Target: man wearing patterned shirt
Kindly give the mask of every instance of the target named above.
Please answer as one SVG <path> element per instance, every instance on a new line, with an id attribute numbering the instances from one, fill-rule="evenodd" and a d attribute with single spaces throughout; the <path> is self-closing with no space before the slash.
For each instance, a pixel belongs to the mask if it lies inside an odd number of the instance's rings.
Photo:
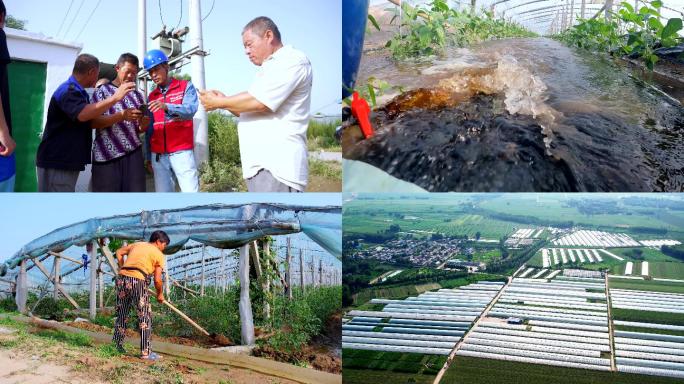
<path id="1" fill-rule="evenodd" d="M 139 111 L 140 107 L 145 104 L 145 96 L 141 91 L 135 90 L 128 93 L 123 99 L 116 103 L 106 111 L 103 117 L 92 123 L 94 128 L 105 127 L 96 131 L 96 135 L 93 145 L 92 188 L 93 192 L 146 192 L 146 184 L 142 141 L 138 135 L 146 129 L 150 122 L 150 118 Z M 124 53 L 119 58 L 115 67 L 118 76 L 111 82 L 100 86 L 93 94 L 93 102 L 96 103 L 113 95 L 121 84 L 134 81 L 139 70 L 139 59 L 131 53 Z"/>

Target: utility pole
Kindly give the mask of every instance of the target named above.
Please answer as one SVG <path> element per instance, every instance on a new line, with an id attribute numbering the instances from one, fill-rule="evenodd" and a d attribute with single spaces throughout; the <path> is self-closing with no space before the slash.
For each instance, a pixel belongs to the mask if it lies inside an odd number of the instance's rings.
<path id="1" fill-rule="evenodd" d="M 195 87 L 199 90 L 206 90 L 205 80 L 202 26 L 201 5 L 201 0 L 189 0 L 190 41 L 192 47 L 197 47 L 201 51 L 191 56 L 192 76 L 192 81 Z M 198 166 L 207 162 L 209 157 L 208 136 L 208 120 L 207 113 L 201 103 L 193 119 L 195 144 L 194 152 Z"/>
<path id="2" fill-rule="evenodd" d="M 146 0 L 138 0 L 138 57 L 141 62 L 144 58 L 147 51 L 147 45 L 146 12 Z M 147 82 L 143 79 L 139 85 L 142 89 L 145 95 L 148 95 L 147 88 Z"/>

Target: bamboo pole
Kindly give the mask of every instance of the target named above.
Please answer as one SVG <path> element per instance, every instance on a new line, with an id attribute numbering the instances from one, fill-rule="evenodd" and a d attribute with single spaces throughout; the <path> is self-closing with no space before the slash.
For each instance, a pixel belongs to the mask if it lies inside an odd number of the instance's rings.
<path id="1" fill-rule="evenodd" d="M 102 262 L 101 261 L 98 270 L 98 276 L 99 296 L 100 310 L 102 311 L 103 310 L 105 306 L 104 299 L 104 291 L 105 287 L 104 284 L 103 271 L 101 270 L 102 266 Z"/>
<path id="2" fill-rule="evenodd" d="M 32 259 L 33 262 L 46 277 L 48 280 L 54 284 L 54 281 L 45 267 L 37 258 Z M 65 297 L 76 309 L 80 309 L 80 307 L 76 301 L 68 294 L 60 284 L 58 289 Z M 28 286 L 26 289 L 28 293 Z"/>

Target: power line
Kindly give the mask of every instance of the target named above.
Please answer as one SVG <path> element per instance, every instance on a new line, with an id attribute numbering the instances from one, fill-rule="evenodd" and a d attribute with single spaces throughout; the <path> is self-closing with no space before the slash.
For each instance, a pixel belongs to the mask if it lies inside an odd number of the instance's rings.
<path id="1" fill-rule="evenodd" d="M 80 12 L 80 11 L 83 7 L 85 0 L 82 0 L 69 26 L 65 32 L 64 33 L 63 37 L 65 38 L 68 33 L 73 25 Z"/>
<path id="2" fill-rule="evenodd" d="M 57 33 L 56 33 L 55 37 L 58 36 L 61 31 L 73 5 L 74 1 L 75 0 L 71 0 L 70 4 L 65 15 L 59 28 Z"/>
<path id="3" fill-rule="evenodd" d="M 212 5 L 207 15 L 203 18 L 202 19 L 203 22 L 205 19 L 209 17 L 209 16 L 212 12 L 214 8 L 215 4 L 215 0 L 213 0 L 212 3 Z"/>
<path id="4" fill-rule="evenodd" d="M 99 6 L 102 0 L 98 0 L 98 2 L 95 7 L 90 14 L 86 20 L 85 24 L 84 25 L 76 37 L 75 40 L 79 40 L 78 39 L 83 32 L 86 27 L 97 9 Z"/>
<path id="5" fill-rule="evenodd" d="M 183 12 L 182 0 L 179 0 L 180 10 L 180 14 L 176 27 L 171 30 L 177 30 L 182 20 Z M 161 4 L 161 0 L 159 0 L 158 3 L 159 12 L 161 21 L 163 26 L 167 26 L 163 18 L 162 8 Z"/>

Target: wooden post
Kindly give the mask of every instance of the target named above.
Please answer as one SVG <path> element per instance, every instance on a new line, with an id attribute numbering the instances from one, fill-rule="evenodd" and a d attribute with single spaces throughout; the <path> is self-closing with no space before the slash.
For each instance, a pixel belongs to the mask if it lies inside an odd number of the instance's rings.
<path id="1" fill-rule="evenodd" d="M 227 270 L 225 264 L 225 256 L 224 251 L 225 250 L 221 249 L 221 267 L 222 275 L 221 284 L 222 294 L 225 295 L 226 286 L 227 274 Z"/>
<path id="2" fill-rule="evenodd" d="M 293 300 L 292 287 L 292 282 L 291 265 L 292 261 L 291 254 L 291 240 L 289 236 L 287 237 L 286 260 L 286 282 L 285 293 L 289 300 Z"/>
<path id="3" fill-rule="evenodd" d="M 322 258 L 319 258 L 319 287 L 322 287 L 323 285 L 323 267 Z"/>
<path id="4" fill-rule="evenodd" d="M 239 271 L 240 293 L 239 309 L 241 324 L 241 336 L 243 345 L 253 345 L 255 340 L 253 317 L 249 289 L 250 285 L 249 270 L 249 244 L 245 244 L 240 248 Z"/>
<path id="5" fill-rule="evenodd" d="M 303 251 L 300 249 L 299 257 L 300 261 L 300 287 L 303 293 L 305 289 L 305 275 L 304 268 Z"/>
<path id="6" fill-rule="evenodd" d="M 205 257 L 206 245 L 203 245 L 202 253 L 201 272 L 201 279 L 200 296 L 204 297 L 205 291 Z"/>
<path id="7" fill-rule="evenodd" d="M 103 310 L 105 306 L 104 297 L 104 280 L 103 276 L 102 265 L 102 261 L 99 265 L 98 275 L 99 297 L 100 308 L 101 312 Z"/>
<path id="8" fill-rule="evenodd" d="M 53 294 L 53 298 L 56 300 L 60 299 L 59 298 L 59 286 L 61 281 L 60 274 L 60 264 L 61 258 L 59 257 L 55 257 L 54 260 L 53 265 L 54 273 Z"/>
<path id="9" fill-rule="evenodd" d="M 315 264 L 314 257 L 312 254 L 311 259 L 310 265 L 311 269 L 311 284 L 313 288 L 316 288 L 315 269 Z"/>
<path id="10" fill-rule="evenodd" d="M 574 24 L 574 1 L 576 0 L 571 0 L 570 10 L 569 15 L 570 13 L 569 20 L 570 20 L 569 25 L 571 28 Z"/>
<path id="11" fill-rule="evenodd" d="M 89 317 L 92 321 L 96 316 L 97 281 L 97 260 L 96 243 L 97 242 L 93 241 L 88 244 L 87 250 L 90 256 L 90 285 L 89 308 Z"/>
<path id="12" fill-rule="evenodd" d="M 263 248 L 263 252 L 265 263 L 264 277 L 262 286 L 264 293 L 269 298 L 271 294 L 270 273 L 269 272 L 271 267 L 270 262 L 270 250 L 269 243 L 268 239 L 264 239 Z M 264 315 L 264 319 L 270 319 L 270 303 L 268 299 L 264 303 L 264 309 L 263 307 Z"/>
<path id="13" fill-rule="evenodd" d="M 604 16 L 605 14 L 605 19 L 609 21 L 612 19 L 612 16 L 613 0 L 606 0 L 605 3 L 605 11 Z"/>
<path id="14" fill-rule="evenodd" d="M 15 300 L 17 307 L 18 311 L 23 314 L 27 314 L 27 306 L 26 306 L 28 294 L 28 286 L 26 266 L 26 261 L 25 259 L 20 262 L 20 270 L 17 279 L 16 295 Z"/>
<path id="15" fill-rule="evenodd" d="M 187 266 L 184 270 L 184 285 L 186 289 L 187 287 Z M 186 299 L 187 292 L 185 291 L 187 290 L 183 290 L 183 298 Z"/>

